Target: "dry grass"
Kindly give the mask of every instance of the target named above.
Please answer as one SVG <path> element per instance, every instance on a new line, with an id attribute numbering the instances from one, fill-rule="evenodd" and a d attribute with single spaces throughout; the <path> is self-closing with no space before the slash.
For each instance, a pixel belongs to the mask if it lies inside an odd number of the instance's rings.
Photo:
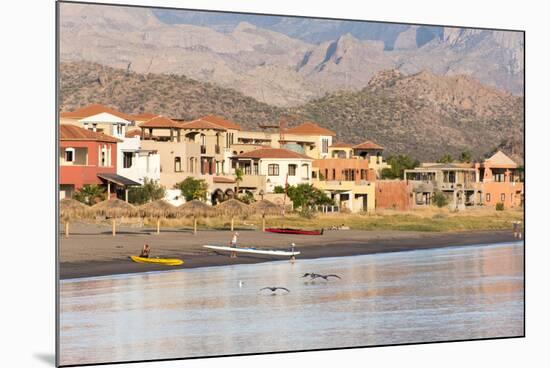
<path id="1" fill-rule="evenodd" d="M 452 231 L 495 230 L 511 229 L 511 221 L 523 220 L 523 211 L 517 210 L 496 211 L 492 209 L 479 209 L 460 212 L 452 212 L 446 209 L 431 208 L 406 212 L 390 211 L 382 211 L 372 214 L 319 214 L 310 219 L 301 217 L 295 214 L 290 214 L 284 217 L 266 217 L 267 227 L 294 227 L 308 229 L 330 228 L 332 226 L 344 225 L 356 230 L 379 230 L 443 232 Z M 199 229 L 226 229 L 230 227 L 230 217 L 216 217 L 199 219 Z M 182 218 L 178 219 L 161 219 L 161 227 L 192 228 L 193 220 L 189 218 Z M 235 225 L 239 228 L 261 229 L 261 215 L 255 215 L 242 220 L 236 221 Z"/>

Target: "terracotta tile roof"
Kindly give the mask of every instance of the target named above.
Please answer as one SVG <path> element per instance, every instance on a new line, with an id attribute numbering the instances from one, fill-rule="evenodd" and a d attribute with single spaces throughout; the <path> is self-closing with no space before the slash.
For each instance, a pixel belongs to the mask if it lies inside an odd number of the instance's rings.
<path id="1" fill-rule="evenodd" d="M 379 145 L 374 142 L 368 140 L 354 146 L 352 147 L 355 149 L 377 149 L 382 150 L 385 148 Z"/>
<path id="2" fill-rule="evenodd" d="M 61 112 L 59 117 L 66 118 L 77 119 L 81 119 L 85 118 L 102 113 L 108 113 L 110 114 L 126 120 L 133 120 L 131 115 L 126 114 L 106 106 L 99 104 L 92 104 L 70 112 Z"/>
<path id="3" fill-rule="evenodd" d="M 126 132 L 125 137 L 130 138 L 137 137 L 141 137 L 142 131 L 140 128 L 136 129 L 129 130 Z M 143 131 L 143 133 L 145 137 L 149 137 L 149 134 L 147 130 L 145 131 Z"/>
<path id="4" fill-rule="evenodd" d="M 181 128 L 186 129 L 205 129 L 220 130 L 224 131 L 228 129 L 222 126 L 212 122 L 200 119 L 199 119 L 188 122 L 180 123 Z"/>
<path id="5" fill-rule="evenodd" d="M 332 131 L 322 127 L 312 122 L 305 122 L 297 126 L 286 129 L 285 133 L 291 134 L 304 135 L 317 135 L 330 136 L 334 136 L 337 134 Z"/>
<path id="6" fill-rule="evenodd" d="M 139 127 L 144 128 L 174 128 L 178 129 L 182 128 L 182 123 L 180 123 L 166 117 L 159 115 L 145 122 L 140 124 Z"/>
<path id="7" fill-rule="evenodd" d="M 215 183 L 235 183 L 235 180 L 230 178 L 217 176 L 214 176 L 213 181 Z"/>
<path id="8" fill-rule="evenodd" d="M 517 168 L 517 164 L 509 157 L 501 151 L 499 150 L 489 158 L 484 161 L 483 164 L 484 167 L 505 168 Z"/>
<path id="9" fill-rule="evenodd" d="M 352 148 L 353 146 L 353 145 L 348 143 L 342 142 L 338 142 L 336 143 L 331 145 L 330 148 Z"/>
<path id="10" fill-rule="evenodd" d="M 261 148 L 247 152 L 238 155 L 232 156 L 235 158 L 258 158 L 256 159 L 268 158 L 291 159 L 291 158 L 302 159 L 313 159 L 306 155 L 295 152 L 290 150 L 279 148 Z"/>
<path id="11" fill-rule="evenodd" d="M 235 123 L 214 115 L 208 115 L 201 117 L 200 120 L 207 121 L 221 126 L 227 129 L 242 130 L 241 126 Z"/>
<path id="12" fill-rule="evenodd" d="M 94 141 L 115 143 L 123 141 L 118 139 L 111 136 L 106 135 L 102 133 L 94 132 L 74 125 L 66 124 L 61 124 L 59 132 L 60 140 L 63 141 Z"/>

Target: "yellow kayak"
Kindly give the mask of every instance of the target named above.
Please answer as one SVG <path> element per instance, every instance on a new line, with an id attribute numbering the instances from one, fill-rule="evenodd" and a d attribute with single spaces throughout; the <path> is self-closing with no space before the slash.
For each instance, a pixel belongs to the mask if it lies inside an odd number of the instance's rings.
<path id="1" fill-rule="evenodd" d="M 154 258 L 148 258 L 136 256 L 130 256 L 131 260 L 137 263 L 143 263 L 160 264 L 168 266 L 175 266 L 180 265 L 184 263 L 184 261 L 179 259 Z"/>

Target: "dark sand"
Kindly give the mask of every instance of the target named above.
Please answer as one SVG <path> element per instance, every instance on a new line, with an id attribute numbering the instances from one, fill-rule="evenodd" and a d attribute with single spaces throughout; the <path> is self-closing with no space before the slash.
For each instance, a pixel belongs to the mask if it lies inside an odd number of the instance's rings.
<path id="1" fill-rule="evenodd" d="M 117 236 L 113 237 L 108 226 L 84 224 L 71 225 L 72 232 L 69 239 L 60 234 L 59 257 L 59 276 L 63 279 L 177 269 L 265 262 L 281 258 L 253 255 L 240 255 L 232 260 L 227 254 L 219 254 L 201 247 L 206 244 L 217 245 L 227 245 L 233 234 L 229 231 L 210 230 L 200 231 L 196 236 L 186 230 L 164 229 L 159 236 L 151 229 L 121 228 Z M 514 241 L 512 231 L 490 231 L 441 233 L 400 231 L 369 231 L 351 230 L 327 231 L 321 236 L 291 235 L 264 233 L 257 231 L 239 229 L 239 246 L 246 247 L 289 249 L 290 242 L 296 243 L 296 249 L 302 253 L 296 259 L 305 259 L 360 255 L 387 252 L 405 251 L 454 246 L 489 244 Z M 152 257 L 184 259 L 184 264 L 180 266 L 164 266 L 135 263 L 129 260 L 128 255 L 138 255 L 144 242 L 152 246 Z"/>

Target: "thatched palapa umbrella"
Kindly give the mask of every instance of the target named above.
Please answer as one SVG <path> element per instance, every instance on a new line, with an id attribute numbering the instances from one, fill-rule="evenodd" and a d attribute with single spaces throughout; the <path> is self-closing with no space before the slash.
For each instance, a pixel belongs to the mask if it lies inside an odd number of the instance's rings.
<path id="1" fill-rule="evenodd" d="M 265 225 L 265 215 L 282 215 L 282 207 L 275 204 L 267 200 L 262 199 L 262 200 L 255 202 L 250 206 L 256 213 L 260 213 L 262 216 L 262 231 L 265 231 L 266 226 Z"/>
<path id="2" fill-rule="evenodd" d="M 138 207 L 139 214 L 143 217 L 153 217 L 157 219 L 157 234 L 160 234 L 160 219 L 163 218 L 172 217 L 176 216 L 177 212 L 176 207 L 169 203 L 161 199 L 149 202 Z"/>
<path id="3" fill-rule="evenodd" d="M 74 199 L 69 198 L 65 198 L 60 201 L 60 218 L 64 221 L 65 225 L 65 236 L 69 238 L 69 223 L 71 219 L 78 218 L 82 218 L 87 216 L 90 211 L 89 207 L 82 203 Z"/>
<path id="4" fill-rule="evenodd" d="M 180 214 L 184 216 L 193 216 L 193 233 L 196 234 L 197 232 L 197 217 L 203 217 L 214 216 L 216 211 L 210 206 L 205 203 L 198 200 L 191 200 L 179 206 L 177 209 Z"/>
<path id="5" fill-rule="evenodd" d="M 224 215 L 227 215 L 231 217 L 231 231 L 235 230 L 234 229 L 234 217 L 244 217 L 251 213 L 251 207 L 242 202 L 238 200 L 234 199 L 230 199 L 219 204 L 215 207 L 218 212 Z"/>
<path id="6" fill-rule="evenodd" d="M 118 199 L 107 199 L 92 206 L 91 209 L 95 214 L 103 215 L 112 218 L 112 233 L 114 237 L 116 234 L 116 218 L 126 216 L 135 216 L 138 214 L 138 210 L 133 206 L 126 202 Z"/>

